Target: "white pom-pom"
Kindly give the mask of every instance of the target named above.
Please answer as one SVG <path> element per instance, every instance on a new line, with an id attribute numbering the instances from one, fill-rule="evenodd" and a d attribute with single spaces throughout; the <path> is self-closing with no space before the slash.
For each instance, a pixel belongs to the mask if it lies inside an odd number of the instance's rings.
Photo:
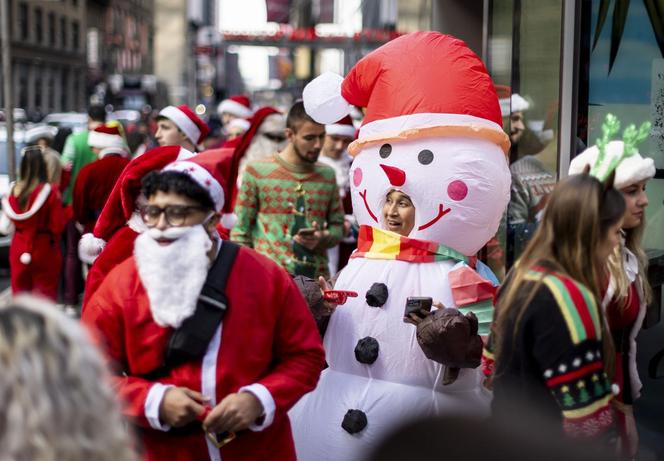
<path id="1" fill-rule="evenodd" d="M 31 263 L 31 254 L 26 252 L 25 252 L 20 255 L 19 259 L 22 264 L 27 265 Z"/>
<path id="2" fill-rule="evenodd" d="M 81 261 L 87 264 L 92 264 L 99 255 L 107 243 L 102 239 L 94 237 L 93 233 L 88 233 L 83 235 L 78 245 L 78 253 Z"/>
<path id="3" fill-rule="evenodd" d="M 303 101 L 306 113 L 313 119 L 322 124 L 332 124 L 338 121 L 350 113 L 351 106 L 343 97 L 341 93 L 341 85 L 344 79 L 337 74 L 330 72 L 325 72 L 306 85 L 303 91 Z"/>
<path id="4" fill-rule="evenodd" d="M 220 221 L 223 227 L 227 229 L 232 229 L 236 223 L 237 221 L 237 215 L 234 213 L 223 213 Z"/>

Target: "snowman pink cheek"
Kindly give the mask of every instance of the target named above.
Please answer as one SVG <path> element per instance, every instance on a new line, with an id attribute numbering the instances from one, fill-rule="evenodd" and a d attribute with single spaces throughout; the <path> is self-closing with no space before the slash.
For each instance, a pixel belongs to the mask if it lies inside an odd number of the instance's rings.
<path id="1" fill-rule="evenodd" d="M 355 186 L 355 187 L 359 187 L 361 183 L 363 178 L 363 174 L 361 168 L 357 167 L 354 171 L 353 176 L 353 182 Z"/>
<path id="2" fill-rule="evenodd" d="M 459 180 L 455 180 L 450 183 L 447 188 L 447 193 L 450 198 L 455 201 L 460 201 L 464 199 L 467 195 L 468 191 L 468 187 L 463 181 Z"/>

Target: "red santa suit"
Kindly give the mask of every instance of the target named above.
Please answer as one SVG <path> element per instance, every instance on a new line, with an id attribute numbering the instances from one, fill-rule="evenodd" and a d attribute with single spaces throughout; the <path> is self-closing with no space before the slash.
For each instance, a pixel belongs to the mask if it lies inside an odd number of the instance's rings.
<path id="1" fill-rule="evenodd" d="M 109 150 L 100 152 L 100 159 L 83 167 L 77 176 L 73 196 L 73 215 L 75 220 L 82 225 L 85 233 L 92 232 L 99 216 L 117 180 L 129 161 L 126 152 L 122 151 L 115 152 Z"/>
<path id="2" fill-rule="evenodd" d="M 169 163 L 194 156 L 194 154 L 178 146 L 165 146 L 153 149 L 129 162 L 116 182 L 103 208 L 92 233 L 84 234 L 79 245 L 79 255 L 82 261 L 92 265 L 86 280 L 83 308 L 109 272 L 118 264 L 131 256 L 134 240 L 145 227 L 137 211 L 137 200 L 140 194 L 141 180 L 149 172 L 159 170 Z"/>
<path id="3" fill-rule="evenodd" d="M 272 261 L 250 249 L 242 247 L 238 252 L 229 275 L 225 291 L 228 301 L 228 310 L 211 340 L 203 357 L 163 370 L 166 348 L 172 329 L 159 325 L 155 319 L 146 287 L 152 272 L 141 272 L 140 252 L 114 268 L 90 300 L 81 319 L 95 332 L 118 371 L 115 384 L 121 398 L 126 402 L 125 413 L 140 429 L 140 436 L 148 460 L 241 460 L 245 461 L 273 459 L 283 461 L 296 460 L 287 411 L 305 394 L 314 389 L 324 364 L 322 344 L 313 319 L 298 289 L 287 273 Z M 210 398 L 212 407 L 231 393 L 246 391 L 255 395 L 264 408 L 264 416 L 245 431 L 239 432 L 236 439 L 219 449 L 208 441 L 202 429 L 195 428 L 188 431 L 173 431 L 161 425 L 158 408 L 168 385 L 185 387 L 197 391 Z M 216 156 L 203 153 L 194 160 L 175 164 L 186 164 L 178 171 L 195 176 L 186 169 L 202 162 L 201 157 L 217 160 Z M 223 205 L 224 193 L 219 191 L 210 194 L 218 211 Z M 202 177 L 198 184 L 210 184 L 209 178 Z M 160 379 L 148 377 L 161 369 Z"/>
<path id="4" fill-rule="evenodd" d="M 57 296 L 57 291 L 62 262 L 60 240 L 65 224 L 65 217 L 58 188 L 49 184 L 41 184 L 30 193 L 25 210 L 11 191 L 9 196 L 2 199 L 2 210 L 14 224 L 15 230 L 10 247 L 9 258 L 11 273 L 11 284 L 13 295 L 22 292 L 30 292 L 42 295 L 55 300 Z"/>

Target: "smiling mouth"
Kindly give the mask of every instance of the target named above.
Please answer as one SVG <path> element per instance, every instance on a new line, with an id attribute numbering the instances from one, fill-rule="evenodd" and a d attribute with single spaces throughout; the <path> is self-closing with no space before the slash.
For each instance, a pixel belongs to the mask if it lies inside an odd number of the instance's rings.
<path id="1" fill-rule="evenodd" d="M 431 226 L 451 211 L 451 208 L 449 208 L 445 209 L 443 204 L 439 204 L 439 210 L 438 214 L 435 218 L 428 222 L 418 227 L 418 231 L 423 230 Z"/>
<path id="2" fill-rule="evenodd" d="M 434 224 L 447 214 L 451 212 L 451 208 L 445 208 L 443 204 L 439 204 L 439 209 L 438 214 L 435 218 L 428 222 L 418 227 L 418 231 L 426 229 Z M 377 217 L 372 211 L 369 206 L 367 199 L 367 188 L 365 190 L 359 193 L 363 200 L 366 209 L 373 220 L 378 223 Z M 393 223 L 389 225 L 394 225 Z"/>
<path id="3" fill-rule="evenodd" d="M 377 223 L 378 223 L 377 217 L 376 216 L 372 211 L 369 206 L 367 200 L 367 189 L 363 190 L 365 191 L 359 193 L 359 194 L 362 198 L 364 202 L 365 207 L 367 210 L 372 219 Z"/>

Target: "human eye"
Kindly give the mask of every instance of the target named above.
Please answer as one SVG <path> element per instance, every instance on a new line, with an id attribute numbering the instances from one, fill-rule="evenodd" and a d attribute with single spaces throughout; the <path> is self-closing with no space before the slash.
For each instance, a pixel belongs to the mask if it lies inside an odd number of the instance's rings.
<path id="1" fill-rule="evenodd" d="M 181 219 L 187 216 L 187 208 L 186 206 L 182 206 L 176 205 L 177 206 L 173 206 L 167 207 L 166 211 L 170 218 Z"/>

